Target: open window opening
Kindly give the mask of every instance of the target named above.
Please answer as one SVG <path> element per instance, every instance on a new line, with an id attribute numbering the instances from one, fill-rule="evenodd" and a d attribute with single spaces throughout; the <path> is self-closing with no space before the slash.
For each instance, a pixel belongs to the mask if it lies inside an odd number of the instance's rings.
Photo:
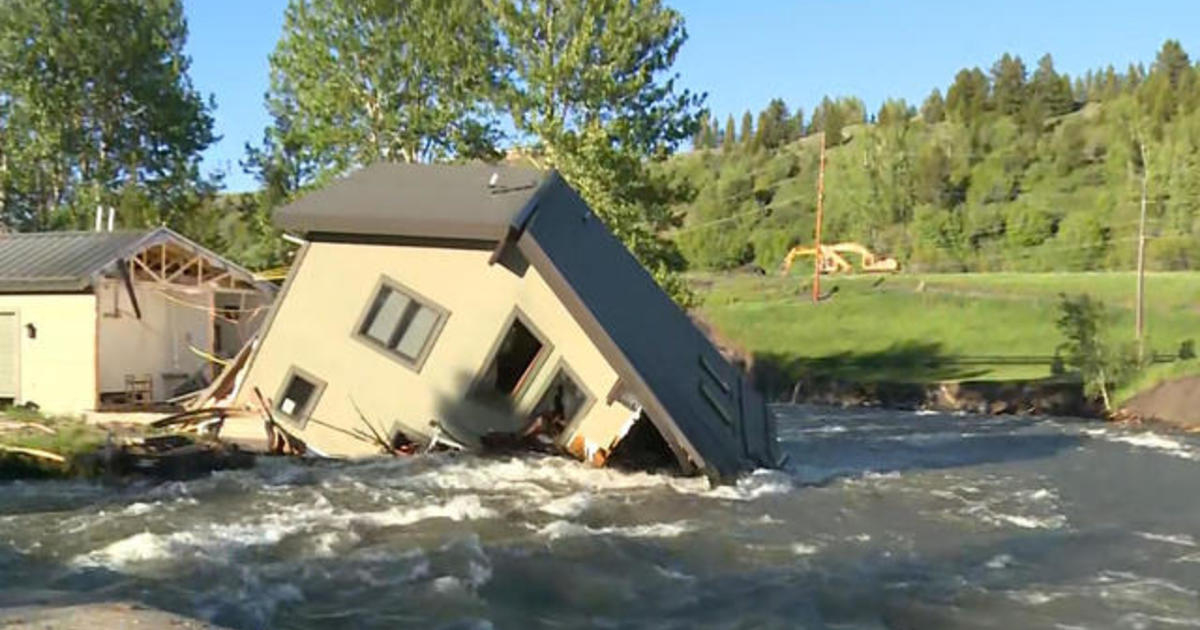
<path id="1" fill-rule="evenodd" d="M 615 446 L 607 459 L 607 465 L 621 470 L 678 473 L 682 472 L 679 462 L 669 444 L 646 414 L 642 413 L 626 434 Z"/>
<path id="2" fill-rule="evenodd" d="M 592 397 L 579 383 L 578 379 L 565 364 L 560 364 L 550 382 L 529 414 L 530 427 L 526 430 L 531 435 L 536 435 L 546 442 L 555 442 L 582 413 L 592 403 Z"/>
<path id="3" fill-rule="evenodd" d="M 514 316 L 509 326 L 503 334 L 493 356 L 482 373 L 475 388 L 475 393 L 484 399 L 504 400 L 510 403 L 518 397 L 528 385 L 549 349 L 549 345 L 520 316 Z"/>

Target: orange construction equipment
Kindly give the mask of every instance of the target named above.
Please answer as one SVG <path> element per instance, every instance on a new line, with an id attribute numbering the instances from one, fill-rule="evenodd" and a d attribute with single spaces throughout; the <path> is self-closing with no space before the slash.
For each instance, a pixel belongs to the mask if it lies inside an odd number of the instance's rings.
<path id="1" fill-rule="evenodd" d="M 791 249 L 785 257 L 782 267 L 782 274 L 787 275 L 796 257 L 817 256 L 819 272 L 823 274 L 830 274 L 842 272 L 854 272 L 854 266 L 841 254 L 854 254 L 860 258 L 859 271 L 870 273 L 891 273 L 898 272 L 900 268 L 899 262 L 893 258 L 878 256 L 862 245 L 853 241 L 815 247 L 797 246 Z"/>

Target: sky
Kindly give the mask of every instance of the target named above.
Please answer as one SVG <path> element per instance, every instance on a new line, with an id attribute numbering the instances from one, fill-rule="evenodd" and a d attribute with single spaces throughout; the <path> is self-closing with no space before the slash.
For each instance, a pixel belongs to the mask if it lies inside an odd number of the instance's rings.
<path id="1" fill-rule="evenodd" d="M 707 105 L 721 121 L 727 114 L 761 110 L 775 96 L 809 113 L 824 95 L 861 97 L 872 112 L 887 98 L 899 96 L 918 106 L 934 86 L 944 90 L 960 68 L 976 66 L 986 69 L 1006 51 L 1022 56 L 1030 70 L 1044 53 L 1052 54 L 1058 71 L 1075 75 L 1111 64 L 1122 70 L 1131 62 L 1150 64 L 1164 39 L 1179 39 L 1195 61 L 1200 55 L 1200 2 L 1193 0 L 907 0 L 665 0 L 684 15 L 689 36 L 674 67 L 684 88 L 707 94 Z M 196 89 L 216 99 L 216 131 L 222 138 L 205 152 L 204 169 L 224 173 L 227 190 L 252 190 L 257 183 L 239 168 L 246 143 L 258 143 L 269 120 L 262 102 L 269 80 L 268 57 L 280 35 L 285 0 L 184 0 L 190 33 L 187 50 L 192 59 L 191 76 Z"/>

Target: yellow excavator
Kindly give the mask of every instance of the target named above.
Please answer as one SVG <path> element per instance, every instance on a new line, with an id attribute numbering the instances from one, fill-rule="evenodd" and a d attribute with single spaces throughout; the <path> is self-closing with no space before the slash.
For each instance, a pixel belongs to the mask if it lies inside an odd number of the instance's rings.
<path id="1" fill-rule="evenodd" d="M 861 244 L 852 242 L 841 243 L 819 246 L 819 256 L 817 247 L 797 246 L 791 249 L 785 257 L 782 267 L 782 274 L 787 275 L 796 257 L 816 256 L 821 274 L 832 274 L 841 272 L 854 273 L 854 267 L 843 254 L 853 254 L 859 257 L 859 270 L 866 273 L 894 273 L 899 271 L 900 265 L 896 259 L 877 255 Z"/>

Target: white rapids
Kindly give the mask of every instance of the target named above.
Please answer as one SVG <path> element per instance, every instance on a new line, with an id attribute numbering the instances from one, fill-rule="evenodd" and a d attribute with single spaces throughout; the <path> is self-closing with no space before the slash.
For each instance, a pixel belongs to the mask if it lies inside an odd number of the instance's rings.
<path id="1" fill-rule="evenodd" d="M 1200 440 L 1189 436 L 1125 431 L 1071 420 L 999 418 L 780 406 L 780 446 L 791 458 L 787 471 L 755 471 L 731 485 L 713 488 L 703 479 L 597 469 L 555 457 L 486 459 L 459 454 L 397 460 L 304 464 L 280 460 L 191 482 L 113 489 L 77 481 L 0 484 L 0 607 L 38 600 L 127 600 L 234 628 L 420 627 L 469 628 L 542 627 L 839 627 L 976 627 L 983 618 L 996 627 L 1124 628 L 1191 627 L 1200 616 L 1200 509 L 1192 499 L 1200 489 Z"/>

